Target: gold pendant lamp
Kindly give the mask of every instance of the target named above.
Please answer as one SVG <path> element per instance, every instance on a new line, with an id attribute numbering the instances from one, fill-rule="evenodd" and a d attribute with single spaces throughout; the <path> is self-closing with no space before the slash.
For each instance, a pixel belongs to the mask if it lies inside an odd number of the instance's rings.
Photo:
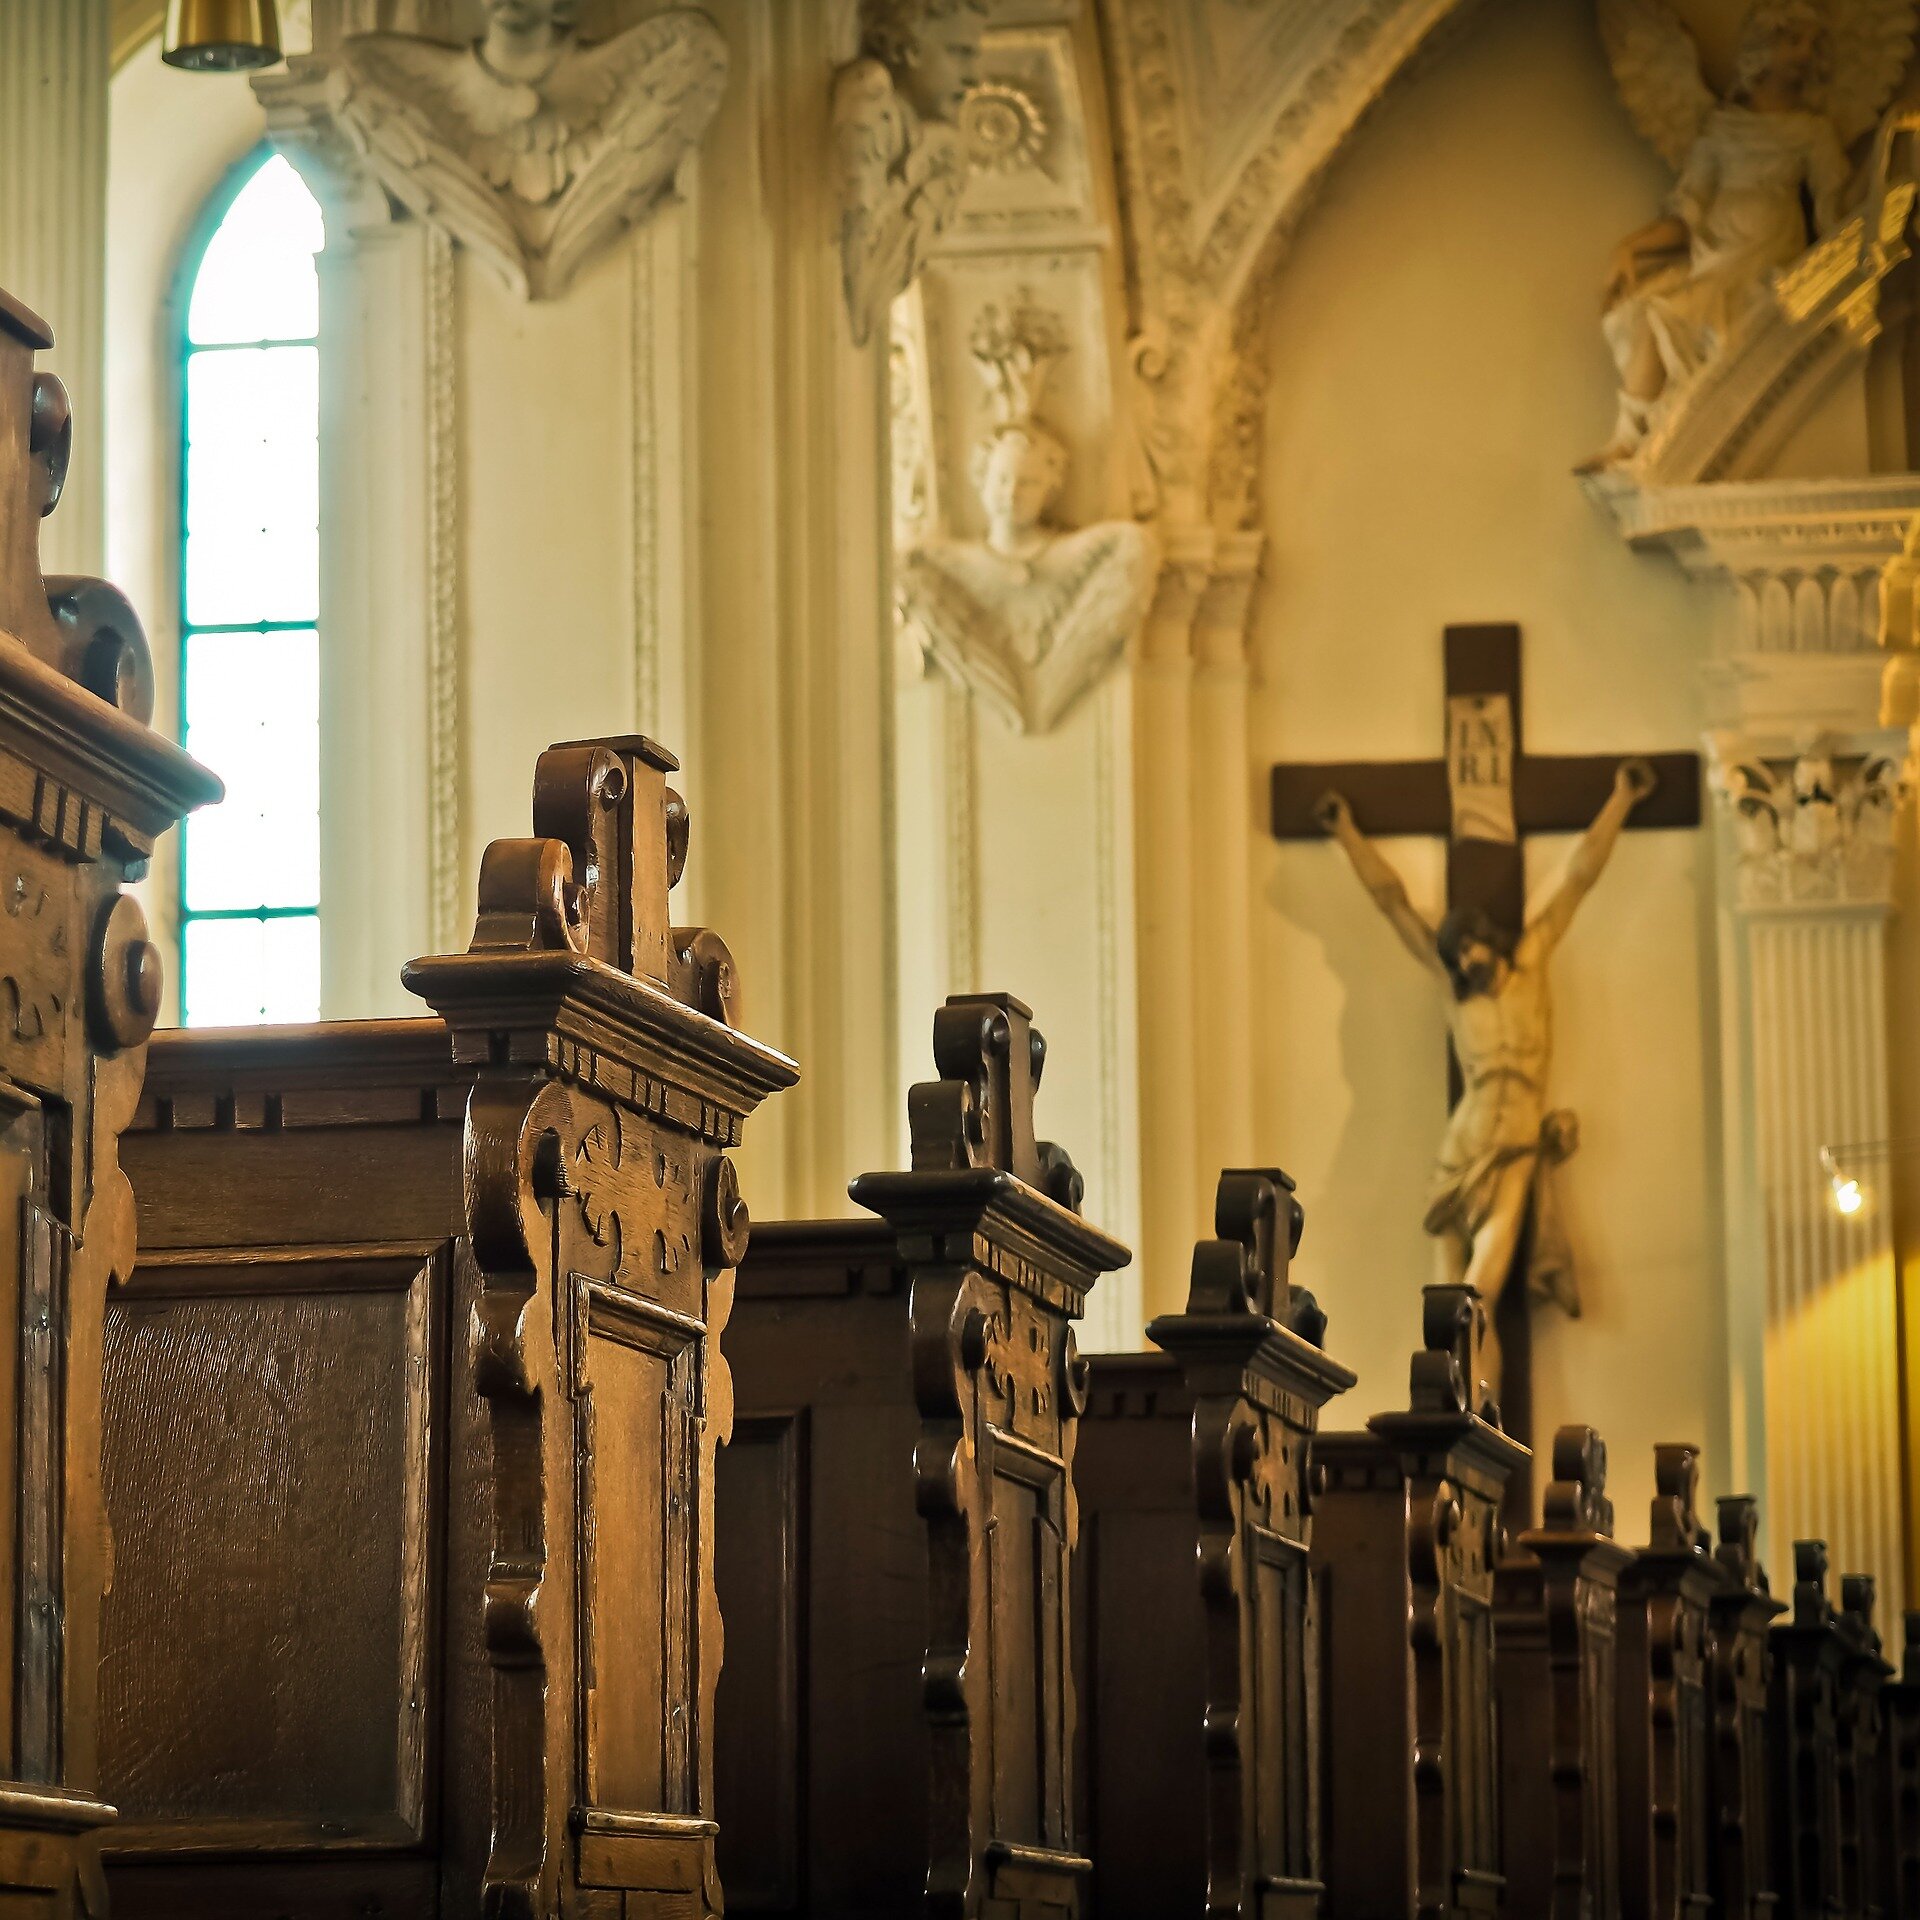
<path id="1" fill-rule="evenodd" d="M 274 0 L 168 0 L 161 52 L 162 60 L 173 66 L 198 72 L 237 72 L 271 65 L 281 58 L 281 44 Z"/>

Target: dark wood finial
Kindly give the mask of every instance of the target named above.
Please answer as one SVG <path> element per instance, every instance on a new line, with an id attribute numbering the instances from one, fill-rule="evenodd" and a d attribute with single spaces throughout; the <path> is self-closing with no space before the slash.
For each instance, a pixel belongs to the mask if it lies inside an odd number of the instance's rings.
<path id="1" fill-rule="evenodd" d="M 1793 1545 L 1795 1583 L 1793 1591 L 1793 1621 L 1796 1626 L 1826 1627 L 1832 1624 L 1833 1612 L 1827 1590 L 1828 1570 L 1828 1552 L 1826 1542 L 1818 1540 L 1797 1540 Z"/>
<path id="2" fill-rule="evenodd" d="M 1655 1446 L 1655 1492 L 1650 1511 L 1649 1545 L 1654 1552 L 1706 1554 L 1711 1542 L 1697 1515 L 1700 1462 L 1699 1448 L 1691 1443 L 1662 1443 Z"/>
<path id="3" fill-rule="evenodd" d="M 1002 1170 L 1077 1213 L 1085 1187 L 1064 1148 L 1034 1139 L 1033 1100 L 1045 1066 L 1046 1044 L 1026 1006 L 1009 992 L 952 996 L 934 1015 L 933 1052 L 939 1079 L 914 1086 L 908 1095 L 913 1169 L 917 1172 L 978 1167 Z"/>
<path id="4" fill-rule="evenodd" d="M 1463 1285 L 1430 1285 L 1423 1290 L 1423 1348 L 1414 1354 L 1410 1371 L 1411 1408 L 1417 1412 L 1476 1414 L 1494 1428 L 1500 1426 L 1499 1408 L 1487 1390 L 1482 1357 L 1486 1333 L 1486 1310 L 1476 1290 Z"/>
<path id="5" fill-rule="evenodd" d="M 1604 1440 L 1592 1426 L 1568 1423 L 1555 1432 L 1551 1456 L 1553 1477 L 1544 1494 L 1543 1525 L 1549 1529 L 1612 1535 L 1614 1524 L 1614 1506 L 1606 1494 L 1607 1452 Z"/>
<path id="6" fill-rule="evenodd" d="M 1715 1560 L 1736 1584 L 1754 1593 L 1769 1593 L 1768 1577 L 1758 1557 L 1759 1503 L 1751 1494 L 1722 1495 L 1717 1502 L 1719 1543 L 1715 1551 Z"/>

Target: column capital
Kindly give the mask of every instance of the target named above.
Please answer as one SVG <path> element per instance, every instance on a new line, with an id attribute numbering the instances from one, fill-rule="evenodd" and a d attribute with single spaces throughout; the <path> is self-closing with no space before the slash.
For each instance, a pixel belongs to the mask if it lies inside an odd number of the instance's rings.
<path id="1" fill-rule="evenodd" d="M 1191 526 L 1162 531 L 1161 567 L 1142 638 L 1143 655 L 1153 663 L 1236 669 L 1244 667 L 1253 591 L 1264 555 L 1265 535 L 1246 530 L 1220 532 L 1209 526 Z"/>
<path id="2" fill-rule="evenodd" d="M 1736 854 L 1733 905 L 1747 913 L 1884 917 L 1891 910 L 1894 873 L 1894 828 L 1911 797 L 1913 774 L 1908 737 L 1903 730 L 1868 728 L 1846 733 L 1822 731 L 1721 731 L 1707 735 L 1710 781 L 1731 823 Z"/>

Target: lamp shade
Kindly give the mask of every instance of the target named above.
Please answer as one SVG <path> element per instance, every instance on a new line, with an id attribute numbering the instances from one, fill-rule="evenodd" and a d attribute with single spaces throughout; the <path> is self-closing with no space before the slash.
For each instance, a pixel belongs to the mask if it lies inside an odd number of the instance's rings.
<path id="1" fill-rule="evenodd" d="M 188 70 L 206 72 L 233 72 L 269 66 L 281 58 L 281 43 L 274 0 L 169 0 L 161 49 L 164 62 Z"/>

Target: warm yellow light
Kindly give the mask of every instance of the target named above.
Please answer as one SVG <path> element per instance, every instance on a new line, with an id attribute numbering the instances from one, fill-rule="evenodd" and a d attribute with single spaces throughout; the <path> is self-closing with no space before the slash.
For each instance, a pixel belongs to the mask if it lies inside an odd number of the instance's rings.
<path id="1" fill-rule="evenodd" d="M 1831 1181 L 1834 1207 L 1842 1214 L 1851 1216 L 1858 1213 L 1864 1205 L 1864 1194 L 1857 1180 L 1849 1177 L 1843 1177 L 1836 1172 Z"/>

